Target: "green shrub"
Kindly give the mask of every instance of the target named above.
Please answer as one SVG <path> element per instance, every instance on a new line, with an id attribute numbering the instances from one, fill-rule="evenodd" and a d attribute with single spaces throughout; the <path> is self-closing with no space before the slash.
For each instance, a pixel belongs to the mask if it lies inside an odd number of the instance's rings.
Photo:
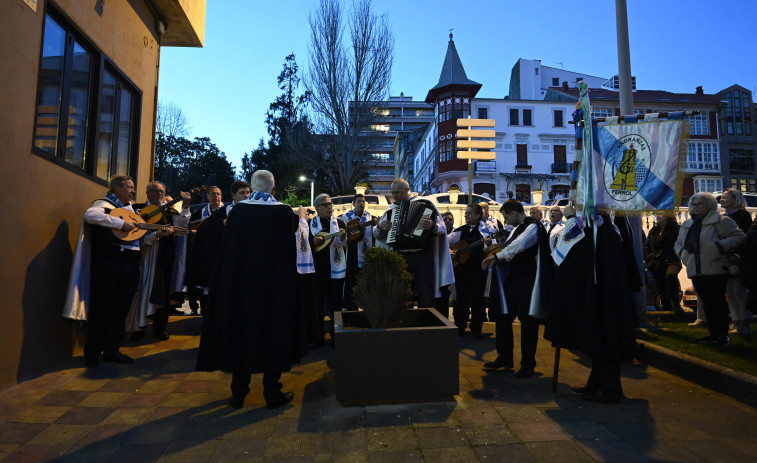
<path id="1" fill-rule="evenodd" d="M 401 326 L 407 308 L 412 294 L 412 276 L 407 269 L 407 265 L 404 259 L 397 253 L 383 248 L 373 247 L 366 250 L 363 268 L 356 281 L 354 292 L 354 300 L 363 311 L 372 328 L 388 328 Z"/>

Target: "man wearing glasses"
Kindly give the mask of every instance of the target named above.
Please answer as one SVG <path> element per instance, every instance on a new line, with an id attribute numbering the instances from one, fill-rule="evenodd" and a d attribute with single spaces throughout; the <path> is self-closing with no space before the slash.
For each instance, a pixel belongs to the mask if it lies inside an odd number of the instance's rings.
<path id="1" fill-rule="evenodd" d="M 436 298 L 441 297 L 440 287 L 454 283 L 454 277 L 445 224 L 438 212 L 430 218 L 425 218 L 420 221 L 421 229 L 432 232 L 432 239 L 427 241 L 417 249 L 403 249 L 399 251 L 408 264 L 408 270 L 413 276 L 412 286 L 414 295 L 418 301 L 418 308 L 436 307 Z M 394 202 L 387 210 L 374 229 L 374 238 L 386 247 L 386 238 L 391 226 L 391 218 L 395 210 L 399 210 L 400 203 L 407 201 L 413 201 L 408 182 L 403 179 L 396 179 L 391 186 L 391 192 Z"/>
<path id="2" fill-rule="evenodd" d="M 182 261 L 175 265 L 175 256 L 178 250 L 177 246 L 179 242 L 174 234 L 174 227 L 185 230 L 188 225 L 190 215 L 189 206 L 192 196 L 187 192 L 181 192 L 182 204 L 181 214 L 172 208 L 163 213 L 165 223 L 170 226 L 167 230 L 147 233 L 141 240 L 141 250 L 140 283 L 127 320 L 127 330 L 133 332 L 131 340 L 139 340 L 144 334 L 144 329 L 148 324 L 147 318 L 152 319 L 154 335 L 159 342 L 170 338 L 166 330 L 171 307 L 181 302 L 170 298 L 173 292 L 171 287 L 172 277 L 176 271 L 183 274 L 186 263 Z M 149 182 L 146 189 L 147 203 L 134 205 L 136 211 L 151 205 L 161 206 L 167 203 L 165 186 L 161 181 Z"/>
<path id="3" fill-rule="evenodd" d="M 312 240 L 313 257 L 316 277 L 316 309 L 319 315 L 319 336 L 318 343 L 323 343 L 323 309 L 330 315 L 332 331 L 333 331 L 333 313 L 342 309 L 343 296 L 347 265 L 346 250 L 347 241 L 344 222 L 336 218 L 333 214 L 333 204 L 329 195 L 324 193 L 317 196 L 314 202 L 317 215 L 310 222 L 310 229 Z M 333 235 L 328 240 L 323 235 Z"/>

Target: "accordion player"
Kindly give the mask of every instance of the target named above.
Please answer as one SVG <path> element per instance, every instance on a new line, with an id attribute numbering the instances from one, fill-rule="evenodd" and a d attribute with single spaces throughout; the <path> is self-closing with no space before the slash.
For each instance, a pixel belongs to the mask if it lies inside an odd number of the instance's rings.
<path id="1" fill-rule="evenodd" d="M 389 218 L 391 226 L 387 233 L 386 244 L 394 250 L 398 251 L 416 249 L 424 249 L 432 238 L 433 232 L 422 228 L 423 219 L 428 219 L 435 223 L 437 218 L 437 213 L 436 209 L 430 201 L 423 199 L 418 199 L 412 201 L 408 200 L 400 202 L 397 207 L 390 211 L 391 215 Z"/>

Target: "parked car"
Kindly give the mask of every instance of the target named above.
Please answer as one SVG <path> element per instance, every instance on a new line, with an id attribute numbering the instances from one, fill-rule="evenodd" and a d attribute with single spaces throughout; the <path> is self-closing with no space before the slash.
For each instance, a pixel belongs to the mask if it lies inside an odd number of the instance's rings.
<path id="1" fill-rule="evenodd" d="M 684 290 L 682 304 L 684 307 L 688 307 L 696 311 L 697 307 L 698 298 L 696 292 L 692 286 Z"/>
<path id="2" fill-rule="evenodd" d="M 552 199 L 545 202 L 545 205 L 550 207 L 556 205 L 560 207 L 564 207 L 568 205 L 569 203 L 569 199 L 565 198 L 561 198 L 557 199 Z"/>

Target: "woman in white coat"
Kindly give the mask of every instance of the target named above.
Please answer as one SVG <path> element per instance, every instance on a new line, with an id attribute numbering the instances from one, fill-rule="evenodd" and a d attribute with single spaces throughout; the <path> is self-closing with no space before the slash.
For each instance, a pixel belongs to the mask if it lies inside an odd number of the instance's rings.
<path id="1" fill-rule="evenodd" d="M 709 335 L 697 342 L 727 347 L 730 343 L 728 336 L 729 324 L 729 310 L 725 295 L 730 261 L 728 253 L 736 249 L 744 242 L 746 237 L 733 220 L 718 213 L 716 198 L 710 193 L 697 193 L 688 201 L 691 218 L 682 223 L 675 246 L 675 251 L 682 261 L 701 301 L 708 321 Z"/>

